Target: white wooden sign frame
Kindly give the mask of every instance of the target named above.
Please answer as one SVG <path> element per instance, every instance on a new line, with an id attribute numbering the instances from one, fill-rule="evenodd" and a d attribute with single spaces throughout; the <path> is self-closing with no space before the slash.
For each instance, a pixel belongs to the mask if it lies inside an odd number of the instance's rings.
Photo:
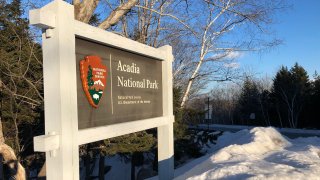
<path id="1" fill-rule="evenodd" d="M 43 29 L 42 39 L 43 57 L 44 88 L 45 110 L 45 135 L 34 137 L 34 151 L 46 152 L 46 176 L 48 180 L 64 180 L 79 179 L 79 145 L 153 128 L 157 127 L 158 139 L 159 179 L 173 179 L 173 124 L 174 120 L 172 98 L 172 64 L 173 58 L 171 46 L 165 46 L 158 48 L 154 48 L 123 37 L 89 25 L 74 20 L 74 7 L 71 5 L 61 0 L 55 0 L 44 7 L 30 11 L 30 24 Z M 93 128 L 78 130 L 77 94 L 76 77 L 76 64 L 75 41 L 76 36 L 95 42 L 143 55 L 162 60 L 163 113 L 162 117 L 153 118 Z"/>

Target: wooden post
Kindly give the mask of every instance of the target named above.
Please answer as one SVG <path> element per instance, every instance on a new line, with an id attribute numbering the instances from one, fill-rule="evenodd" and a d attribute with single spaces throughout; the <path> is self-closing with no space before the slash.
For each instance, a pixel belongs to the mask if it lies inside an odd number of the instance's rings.
<path id="1" fill-rule="evenodd" d="M 74 19 L 74 7 L 71 5 L 61 0 L 55 0 L 42 8 L 30 11 L 30 24 L 34 25 L 43 29 L 42 39 L 43 47 L 44 92 L 45 106 L 45 128 L 46 136 L 35 137 L 35 151 L 46 151 L 46 178 L 49 180 L 66 180 L 79 179 L 79 158 L 78 145 L 76 136 L 78 131 L 77 102 L 76 71 Z M 39 145 L 44 144 L 43 147 Z"/>
<path id="2" fill-rule="evenodd" d="M 165 60 L 161 62 L 163 63 L 162 68 L 163 68 L 162 73 L 163 95 L 163 114 L 168 120 L 168 124 L 163 126 L 159 126 L 157 129 L 158 147 L 158 172 L 160 180 L 169 180 L 174 178 L 174 155 L 173 124 L 174 120 L 173 111 L 173 99 L 172 76 L 172 60 L 173 62 L 172 47 L 167 45 L 159 48 L 159 49 L 165 52 L 166 56 Z"/>

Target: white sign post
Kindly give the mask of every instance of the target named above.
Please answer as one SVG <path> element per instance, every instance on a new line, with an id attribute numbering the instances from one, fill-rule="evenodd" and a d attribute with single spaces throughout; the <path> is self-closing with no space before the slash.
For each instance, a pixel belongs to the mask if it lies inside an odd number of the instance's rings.
<path id="1" fill-rule="evenodd" d="M 74 7 L 71 5 L 61 0 L 56 0 L 39 9 L 30 11 L 30 24 L 39 27 L 44 31 L 42 35 L 44 86 L 45 112 L 45 131 L 46 135 L 34 137 L 34 151 L 46 152 L 46 178 L 49 180 L 64 180 L 79 179 L 79 145 L 140 131 L 156 127 L 158 131 L 158 148 L 159 170 L 159 179 L 173 179 L 173 123 L 174 121 L 172 99 L 172 64 L 173 58 L 171 46 L 165 46 L 158 48 L 154 48 L 123 37 L 74 20 Z M 159 117 L 146 119 L 79 130 L 78 127 L 77 84 L 75 42 L 76 36 L 90 41 L 99 43 L 135 53 L 162 60 L 163 116 Z"/>

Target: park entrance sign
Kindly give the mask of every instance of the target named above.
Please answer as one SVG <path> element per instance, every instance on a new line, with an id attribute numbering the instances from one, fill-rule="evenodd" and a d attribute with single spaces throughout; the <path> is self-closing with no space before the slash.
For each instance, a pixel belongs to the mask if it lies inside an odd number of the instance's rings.
<path id="1" fill-rule="evenodd" d="M 173 179 L 173 127 L 172 86 L 172 50 L 170 46 L 155 48 L 139 43 L 123 37 L 74 20 L 74 7 L 61 0 L 56 0 L 41 8 L 30 11 L 30 23 L 44 30 L 42 35 L 45 112 L 45 135 L 34 137 L 34 151 L 46 152 L 46 176 L 48 180 L 63 179 L 61 180 L 79 179 L 79 145 L 136 132 L 157 127 L 158 141 L 159 179 Z"/>
<path id="2" fill-rule="evenodd" d="M 162 61 L 157 59 L 137 54 L 86 40 L 76 38 L 76 55 L 77 73 L 77 92 L 79 129 L 82 129 L 114 124 L 139 120 L 148 118 L 161 117 L 163 113 L 162 80 Z M 81 93 L 84 89 L 85 93 Z"/>

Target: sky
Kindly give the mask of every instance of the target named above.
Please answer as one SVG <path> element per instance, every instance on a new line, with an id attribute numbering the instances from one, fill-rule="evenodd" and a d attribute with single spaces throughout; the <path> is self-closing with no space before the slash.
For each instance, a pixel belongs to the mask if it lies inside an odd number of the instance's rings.
<path id="1" fill-rule="evenodd" d="M 241 56 L 238 60 L 240 67 L 254 70 L 254 72 L 262 76 L 268 76 L 273 77 L 282 65 L 292 67 L 296 61 L 305 68 L 311 79 L 316 69 L 319 74 L 320 72 L 320 0 L 292 0 L 288 2 L 293 6 L 286 11 L 275 14 L 276 23 L 272 27 L 277 37 L 284 41 L 282 44 L 265 53 L 259 53 L 247 52 Z"/>
<path id="2" fill-rule="evenodd" d="M 309 74 L 309 76 L 312 80 L 312 76 L 316 70 L 320 75 L 320 0 L 288 0 L 287 2 L 293 6 L 283 11 L 279 12 L 274 16 L 276 22 L 271 27 L 277 38 L 281 39 L 284 42 L 280 45 L 275 47 L 267 52 L 260 53 L 250 52 L 241 53 L 241 55 L 236 59 L 237 63 L 233 64 L 245 70 L 247 69 L 259 77 L 273 77 L 282 65 L 286 66 L 290 68 L 297 62 L 304 67 Z M 209 89 L 217 83 L 210 83 Z M 43 3 L 45 4 L 50 0 L 44 0 Z"/>

